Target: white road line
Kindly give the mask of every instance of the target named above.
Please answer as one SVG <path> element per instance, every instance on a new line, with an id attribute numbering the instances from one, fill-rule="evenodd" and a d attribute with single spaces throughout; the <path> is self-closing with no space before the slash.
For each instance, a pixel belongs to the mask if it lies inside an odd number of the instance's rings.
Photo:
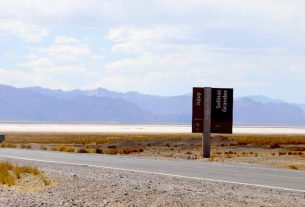
<path id="1" fill-rule="evenodd" d="M 83 166 L 95 168 L 99 168 L 115 170 L 133 172 L 143 173 L 148 174 L 152 174 L 166 176 L 181 178 L 188 179 L 200 180 L 204 181 L 217 182 L 232 184 L 235 184 L 249 186 L 267 188 L 279 190 L 291 191 L 296 192 L 300 192 L 305 193 L 305 190 L 301 190 L 297 189 L 280 187 L 264 185 L 247 183 L 231 181 L 220 180 L 216 179 L 202 178 L 196 177 L 192 177 L 180 175 L 163 173 L 147 171 L 138 170 L 134 170 L 125 168 L 119 168 L 106 166 L 92 165 L 74 163 L 66 162 L 62 162 L 43 160 L 35 159 L 23 158 L 11 156 L 4 156 L 0 155 L 0 157 L 14 159 L 30 161 L 43 162 L 48 163 L 61 164 L 68 165 Z"/>

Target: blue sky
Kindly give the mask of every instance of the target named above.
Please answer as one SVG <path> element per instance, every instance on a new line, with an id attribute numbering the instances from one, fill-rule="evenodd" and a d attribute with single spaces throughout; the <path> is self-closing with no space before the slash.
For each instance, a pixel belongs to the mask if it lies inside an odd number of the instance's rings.
<path id="1" fill-rule="evenodd" d="M 137 91 L 148 94 L 173 95 L 189 93 L 193 86 L 234 87 L 236 96 L 259 94 L 281 99 L 291 102 L 305 103 L 305 57 L 305 2 L 301 0 L 209 0 L 96 0 L 0 0 L 0 83 L 19 87 L 36 86 L 67 90 L 76 89 L 91 89 L 101 87 L 117 91 Z"/>

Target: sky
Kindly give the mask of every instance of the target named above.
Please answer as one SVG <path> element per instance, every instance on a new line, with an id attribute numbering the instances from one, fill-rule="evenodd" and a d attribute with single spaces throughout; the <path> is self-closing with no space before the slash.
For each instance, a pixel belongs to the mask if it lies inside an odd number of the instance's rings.
<path id="1" fill-rule="evenodd" d="M 0 0 L 0 84 L 22 87 L 37 86 L 64 90 L 105 88 L 116 91 L 136 91 L 147 94 L 162 95 L 176 95 L 190 93 L 193 86 L 229 87 L 234 89 L 235 96 L 257 95 L 258 94 L 285 100 L 289 102 L 305 103 L 305 1 L 301 0 L 154 0 L 147 1 L 135 0 Z"/>

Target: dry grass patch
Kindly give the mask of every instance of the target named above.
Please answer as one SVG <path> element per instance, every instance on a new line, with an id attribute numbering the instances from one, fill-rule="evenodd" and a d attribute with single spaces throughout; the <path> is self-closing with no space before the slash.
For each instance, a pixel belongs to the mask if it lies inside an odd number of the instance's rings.
<path id="1" fill-rule="evenodd" d="M 163 141 L 164 140 L 182 139 L 189 138 L 196 138 L 200 139 L 201 136 L 197 134 L 182 133 L 172 134 L 154 134 L 124 133 L 110 133 L 88 134 L 75 134 L 53 133 L 7 133 L 6 136 L 6 141 L 11 143 L 20 144 L 34 143 L 41 144 L 73 144 L 71 143 L 78 144 L 84 144 L 95 143 L 100 144 L 111 143 L 117 141 L 129 141 L 127 140 L 136 141 L 159 140 Z"/>
<path id="2" fill-rule="evenodd" d="M 21 144 L 20 147 L 24 149 L 32 149 L 32 145 L 30 144 Z"/>
<path id="3" fill-rule="evenodd" d="M 75 151 L 74 147 L 63 145 L 65 144 L 61 144 L 57 146 L 57 151 L 68 152 L 75 152 Z"/>
<path id="4" fill-rule="evenodd" d="M 89 153 L 89 151 L 85 148 L 81 148 L 76 152 L 81 153 Z"/>
<path id="5" fill-rule="evenodd" d="M 29 174 L 35 176 L 39 176 L 39 177 L 43 182 L 45 185 L 46 186 L 51 184 L 51 181 L 44 176 L 41 171 L 37 170 L 39 169 L 35 167 L 25 166 L 20 166 L 14 165 L 8 162 L 0 162 L 0 184 L 10 186 L 15 185 L 18 179 L 21 179 L 23 174 Z"/>
<path id="6" fill-rule="evenodd" d="M 238 142 L 240 145 L 247 144 L 254 144 L 269 145 L 273 147 L 273 148 L 277 148 L 281 146 L 278 145 L 285 144 L 305 144 L 305 136 L 303 135 L 227 135 L 227 137 L 228 139 L 238 141 Z"/>
<path id="7" fill-rule="evenodd" d="M 8 143 L 9 142 L 5 142 L 0 144 L 0 148 L 16 148 L 17 147 L 16 144 Z"/>

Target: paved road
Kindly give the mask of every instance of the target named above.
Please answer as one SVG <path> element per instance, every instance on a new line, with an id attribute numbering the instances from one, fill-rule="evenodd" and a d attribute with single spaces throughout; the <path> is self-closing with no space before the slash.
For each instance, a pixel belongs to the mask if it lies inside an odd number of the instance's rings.
<path id="1" fill-rule="evenodd" d="M 18 159 L 31 160 L 76 165 L 85 165 L 89 167 L 109 168 L 117 170 L 134 171 L 142 173 L 146 173 L 157 174 L 166 176 L 181 177 L 189 179 L 207 180 L 214 182 L 237 183 L 243 185 L 256 186 L 279 189 L 295 191 L 305 192 L 305 172 L 301 171 L 263 168 L 244 165 L 231 164 L 211 163 L 206 161 L 176 160 L 167 160 L 161 159 L 143 158 L 132 156 L 115 156 L 107 155 L 85 154 L 76 154 L 60 152 L 41 151 L 37 150 L 11 149 L 2 148 L 0 151 L 0 157 L 4 157 Z"/>

